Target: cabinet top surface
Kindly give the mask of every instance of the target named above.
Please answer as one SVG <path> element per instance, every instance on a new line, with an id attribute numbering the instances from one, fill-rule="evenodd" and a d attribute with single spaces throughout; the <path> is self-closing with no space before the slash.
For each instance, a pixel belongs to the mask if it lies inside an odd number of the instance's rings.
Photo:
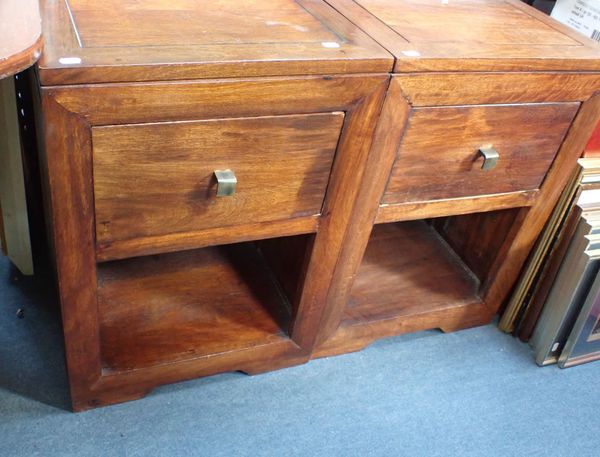
<path id="1" fill-rule="evenodd" d="M 209 2 L 192 0 L 41 0 L 44 23 L 45 48 L 40 64 L 40 77 L 43 84 L 70 84 L 228 77 L 381 72 L 389 71 L 394 63 L 391 55 L 322 0 L 216 0 Z"/>
<path id="2" fill-rule="evenodd" d="M 326 0 L 373 37 L 396 57 L 395 72 L 416 71 L 475 71 L 600 70 L 600 48 L 597 44 L 518 0 Z"/>

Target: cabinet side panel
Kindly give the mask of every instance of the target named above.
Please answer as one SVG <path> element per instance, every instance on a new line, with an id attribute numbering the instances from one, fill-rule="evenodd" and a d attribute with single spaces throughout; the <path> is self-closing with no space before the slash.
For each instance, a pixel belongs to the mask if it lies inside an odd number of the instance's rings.
<path id="1" fill-rule="evenodd" d="M 100 376 L 99 340 L 96 291 L 97 287 L 94 230 L 94 212 L 92 192 L 92 172 L 90 128 L 84 119 L 64 109 L 47 93 L 42 93 L 42 101 L 45 123 L 45 150 L 42 156 L 43 178 L 46 182 L 49 223 L 53 226 L 52 234 L 63 322 L 67 360 L 73 405 L 77 404 L 80 397 L 85 396 L 89 388 Z"/>

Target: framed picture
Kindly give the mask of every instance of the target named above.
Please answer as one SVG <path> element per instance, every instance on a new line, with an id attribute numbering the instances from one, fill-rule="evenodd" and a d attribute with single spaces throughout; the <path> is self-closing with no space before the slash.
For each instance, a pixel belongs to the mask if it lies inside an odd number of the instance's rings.
<path id="1" fill-rule="evenodd" d="M 600 249 L 600 215 L 583 213 L 546 302 L 530 342 L 535 354 L 536 363 L 541 366 L 557 363 L 581 309 L 584 300 L 599 270 Z"/>
<path id="2" fill-rule="evenodd" d="M 598 274 L 587 296 L 583 306 L 561 354 L 558 363 L 561 368 L 564 368 L 596 360 L 600 360 L 600 274 Z"/>

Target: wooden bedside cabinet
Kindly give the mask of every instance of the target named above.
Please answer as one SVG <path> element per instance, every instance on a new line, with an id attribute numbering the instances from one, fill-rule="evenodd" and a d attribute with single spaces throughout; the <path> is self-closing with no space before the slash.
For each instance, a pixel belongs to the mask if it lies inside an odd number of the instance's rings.
<path id="1" fill-rule="evenodd" d="M 361 182 L 361 197 L 357 201 L 316 339 L 316 357 L 361 349 L 378 338 L 434 327 L 449 331 L 490 322 L 511 289 L 528 254 L 562 190 L 600 115 L 600 54 L 597 45 L 520 2 L 509 0 L 326 0 L 396 56 L 393 75 L 374 142 L 369 168 Z"/>
<path id="2" fill-rule="evenodd" d="M 308 361 L 318 324 L 308 304 L 323 302 L 359 188 L 354 181 L 365 172 L 370 145 L 389 82 L 393 57 L 322 0 L 222 2 L 213 8 L 204 2 L 48 0 L 43 2 L 46 47 L 39 68 L 47 207 L 55 253 L 73 408 L 79 410 L 138 397 L 160 384 L 231 370 L 255 373 Z"/>
<path id="3" fill-rule="evenodd" d="M 76 410 L 137 398 L 160 384 L 233 370 L 255 373 L 306 362 L 312 357 L 355 351 L 381 337 L 436 327 L 448 331 L 489 322 L 503 302 L 599 117 L 600 55 L 593 45 L 516 1 L 428 0 L 284 0 L 224 1 L 213 7 L 204 2 L 48 0 L 43 2 L 46 48 L 39 64 L 40 126 L 43 132 L 47 216 L 54 246 L 73 404 Z"/>

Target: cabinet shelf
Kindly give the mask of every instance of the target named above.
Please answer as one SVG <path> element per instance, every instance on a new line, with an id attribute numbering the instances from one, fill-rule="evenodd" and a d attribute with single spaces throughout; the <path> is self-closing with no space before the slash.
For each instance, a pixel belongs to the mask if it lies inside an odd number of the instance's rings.
<path id="1" fill-rule="evenodd" d="M 481 303 L 478 293 L 480 281 L 431 225 L 424 221 L 378 225 L 374 227 L 368 246 L 358 273 L 344 317 L 343 325 L 353 325 L 402 317 L 416 316 L 449 308 Z"/>
<path id="2" fill-rule="evenodd" d="M 98 289 L 102 363 L 106 370 L 124 371 L 229 352 L 288 340 L 286 332 L 290 319 L 290 307 L 287 299 L 257 248 L 251 242 L 117 261 L 100 264 L 98 268 Z"/>

